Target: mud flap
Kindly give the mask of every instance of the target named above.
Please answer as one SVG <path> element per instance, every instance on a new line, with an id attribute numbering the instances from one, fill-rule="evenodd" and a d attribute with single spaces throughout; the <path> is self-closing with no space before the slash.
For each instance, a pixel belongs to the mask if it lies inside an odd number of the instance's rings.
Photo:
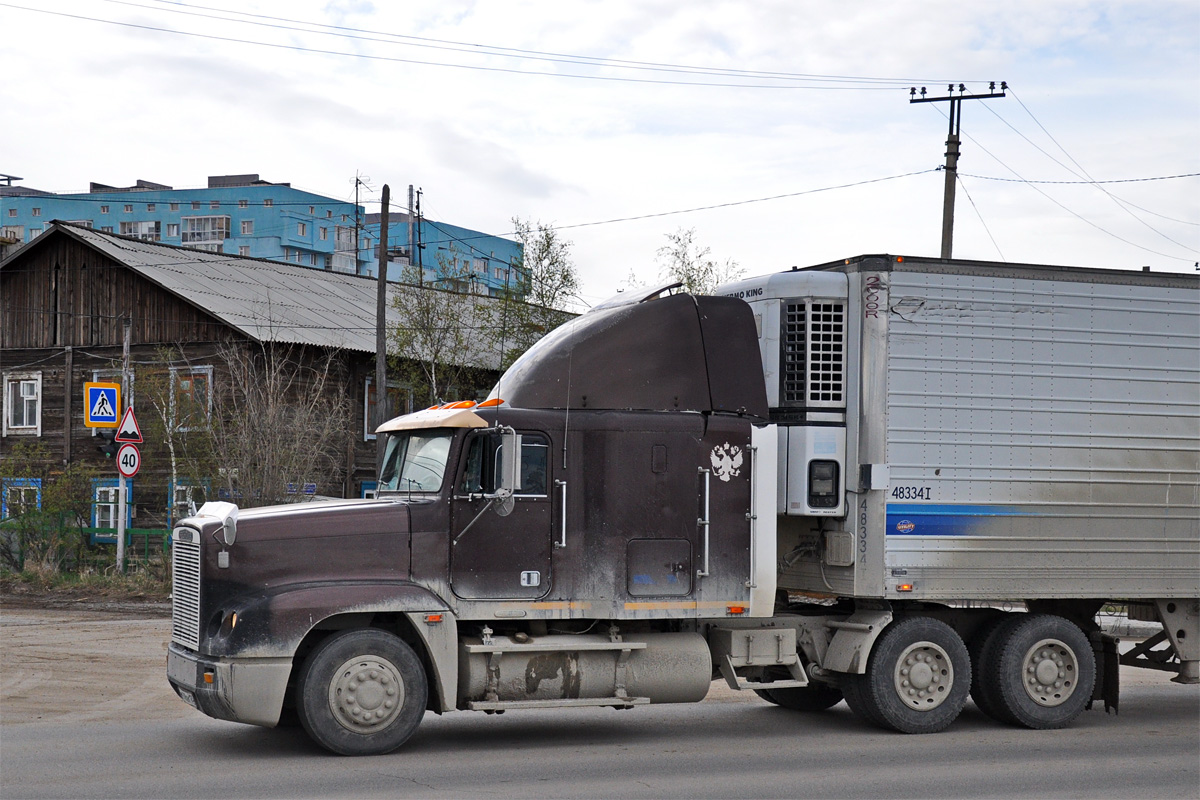
<path id="1" fill-rule="evenodd" d="M 1091 634 L 1093 648 L 1097 665 L 1097 673 L 1093 694 L 1086 707 L 1089 711 L 1096 700 L 1102 700 L 1106 713 L 1119 714 L 1119 665 L 1118 638 L 1096 631 Z"/>

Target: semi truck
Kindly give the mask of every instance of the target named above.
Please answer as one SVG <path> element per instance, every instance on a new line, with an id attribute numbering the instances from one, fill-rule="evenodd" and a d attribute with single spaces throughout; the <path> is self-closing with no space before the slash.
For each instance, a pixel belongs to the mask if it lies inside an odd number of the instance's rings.
<path id="1" fill-rule="evenodd" d="M 387 753 L 404 744 L 427 712 L 634 706 L 703 700 L 714 680 L 798 712 L 820 712 L 842 701 L 871 724 L 903 733 L 933 733 L 949 727 L 969 700 L 998 723 L 1041 729 L 1062 728 L 1095 703 L 1117 707 L 1120 664 L 1162 670 L 1179 683 L 1200 683 L 1200 280 L 1191 275 L 874 255 L 747 279 L 702 297 L 667 288 L 624 293 L 547 334 L 504 372 L 486 401 L 448 403 L 391 420 L 377 428 L 386 441 L 376 497 L 261 508 L 209 502 L 173 530 L 173 611 L 166 675 L 180 698 L 211 717 L 269 727 L 297 721 L 322 748 L 348 755 Z M 1154 636 L 1123 647 L 1096 622 L 1105 604 L 1120 604 L 1132 618 L 1156 623 Z"/>

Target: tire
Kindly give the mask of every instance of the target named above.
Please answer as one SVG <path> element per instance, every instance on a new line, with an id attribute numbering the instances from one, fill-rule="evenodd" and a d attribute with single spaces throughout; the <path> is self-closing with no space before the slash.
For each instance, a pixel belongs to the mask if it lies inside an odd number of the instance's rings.
<path id="1" fill-rule="evenodd" d="M 798 687 L 767 690 L 771 696 L 769 701 L 789 710 L 804 712 L 818 712 L 826 710 L 841 702 L 843 698 L 843 692 L 836 687 L 814 683 L 807 687 Z"/>
<path id="2" fill-rule="evenodd" d="M 992 719 L 1003 722 L 1009 721 L 1001 711 L 996 684 L 984 667 L 995 662 L 998 655 L 999 645 L 1004 639 L 1003 628 L 1020 620 L 1022 615 L 1004 614 L 986 622 L 977 630 L 968 647 L 972 670 L 972 679 L 970 696 L 979 710 Z"/>
<path id="3" fill-rule="evenodd" d="M 772 694 L 770 690 L 761 690 L 755 689 L 754 692 L 758 697 L 774 705 L 780 705 L 780 703 Z"/>
<path id="4" fill-rule="evenodd" d="M 302 725 L 310 737 L 325 749 L 343 755 L 375 755 L 393 751 L 409 739 L 421 721 L 427 706 L 428 688 L 424 669 L 413 650 L 395 635 L 376 629 L 359 629 L 335 633 L 315 648 L 303 665 L 297 686 L 297 707 Z"/>
<path id="5" fill-rule="evenodd" d="M 903 733 L 933 733 L 945 729 L 956 719 L 965 704 L 970 689 L 971 669 L 968 651 L 960 636 L 947 624 L 928 617 L 911 617 L 896 621 L 888 626 L 877 641 L 869 658 L 866 673 L 849 682 L 854 688 L 846 694 L 848 700 L 853 695 L 852 709 L 861 704 L 858 713 L 883 727 Z"/>
<path id="6" fill-rule="evenodd" d="M 1048 614 L 1025 614 L 1004 625 L 997 633 L 994 660 L 983 665 L 982 677 L 995 696 L 999 718 L 1004 721 L 1034 729 L 1052 729 L 1066 727 L 1082 712 L 1090 700 L 1095 684 L 1095 657 L 1089 640 L 1079 627 L 1062 617 Z"/>

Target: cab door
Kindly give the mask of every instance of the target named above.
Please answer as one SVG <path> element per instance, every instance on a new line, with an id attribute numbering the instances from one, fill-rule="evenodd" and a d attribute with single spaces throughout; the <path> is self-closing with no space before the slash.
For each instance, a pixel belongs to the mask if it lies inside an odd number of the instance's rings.
<path id="1" fill-rule="evenodd" d="M 451 501 L 451 539 L 450 570 L 451 588 L 456 596 L 466 599 L 535 599 L 545 596 L 551 589 L 552 523 L 552 497 L 550 477 L 550 440 L 545 434 L 531 431 L 517 431 L 521 436 L 521 476 L 510 509 L 485 497 L 495 489 L 501 451 L 500 438 L 494 429 L 474 431 L 469 435 Z"/>

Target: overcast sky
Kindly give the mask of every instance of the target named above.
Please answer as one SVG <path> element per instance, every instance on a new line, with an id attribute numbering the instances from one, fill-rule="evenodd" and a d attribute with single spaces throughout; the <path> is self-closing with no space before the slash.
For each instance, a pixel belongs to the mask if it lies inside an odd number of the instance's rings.
<path id="1" fill-rule="evenodd" d="M 142 178 L 180 188 L 204 186 L 208 175 L 250 172 L 332 197 L 353 199 L 355 175 L 368 177 L 367 210 L 378 211 L 378 190 L 386 181 L 401 206 L 409 183 L 422 187 L 428 216 L 482 231 L 506 235 L 513 215 L 562 226 L 583 277 L 583 300 L 592 304 L 616 292 L 630 274 L 652 283 L 666 233 L 688 227 L 719 259 L 734 258 L 749 276 L 866 253 L 939 254 L 947 103 L 909 104 L 909 85 L 943 97 L 949 81 L 981 94 L 994 79 L 1013 87 L 1006 98 L 965 102 L 954 255 L 962 258 L 1192 272 L 1200 252 L 1200 177 L 1168 177 L 1200 172 L 1200 4 L 1194 0 L 1010 0 L 1002 4 L 956 0 L 819 0 L 712 2 L 701 0 L 440 0 L 436 2 L 207 0 L 1 0 L 0 170 L 49 191 L 86 191 L 89 181 L 124 186 Z"/>

